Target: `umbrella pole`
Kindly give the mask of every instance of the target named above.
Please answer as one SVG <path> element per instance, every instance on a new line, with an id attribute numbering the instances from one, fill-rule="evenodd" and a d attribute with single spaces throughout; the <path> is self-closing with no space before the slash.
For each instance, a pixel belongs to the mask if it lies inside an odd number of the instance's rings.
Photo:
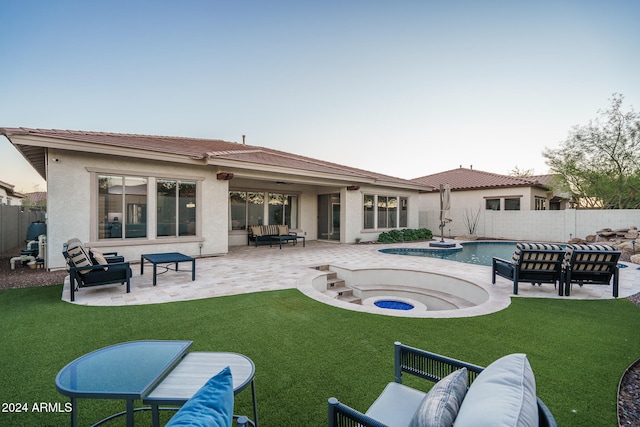
<path id="1" fill-rule="evenodd" d="M 440 218 L 441 242 L 444 242 L 444 236 L 443 238 L 444 233 L 444 229 L 445 225 L 444 220 L 444 214 L 443 210 L 444 206 L 443 202 L 444 190 L 444 185 L 440 183 Z"/>

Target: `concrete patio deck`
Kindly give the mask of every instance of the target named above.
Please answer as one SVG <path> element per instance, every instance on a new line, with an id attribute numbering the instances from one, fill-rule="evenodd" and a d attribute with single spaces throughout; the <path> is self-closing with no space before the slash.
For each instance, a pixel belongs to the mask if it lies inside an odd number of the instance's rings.
<path id="1" fill-rule="evenodd" d="M 131 291 L 128 295 L 120 285 L 101 286 L 93 288 L 83 288 L 76 292 L 75 304 L 91 306 L 119 306 L 175 302 L 246 293 L 296 288 L 309 297 L 334 306 L 366 312 L 409 317 L 428 317 L 441 318 L 475 316 L 499 311 L 509 305 L 512 297 L 566 298 L 571 299 L 611 299 L 612 295 L 611 286 L 574 286 L 570 297 L 560 297 L 552 285 L 533 286 L 521 283 L 518 296 L 512 295 L 512 282 L 499 277 L 495 285 L 491 285 L 491 268 L 433 258 L 395 255 L 379 253 L 379 249 L 395 247 L 428 248 L 428 242 L 385 245 L 375 244 L 340 244 L 327 242 L 309 241 L 306 246 L 286 244 L 281 250 L 276 246 L 250 246 L 232 247 L 226 256 L 199 258 L 196 262 L 196 280 L 191 282 L 191 274 L 186 264 L 181 264 L 178 273 L 171 270 L 158 276 L 156 287 L 152 286 L 152 266 L 146 266 L 144 275 L 140 275 L 140 263 L 132 263 Z M 404 312 L 397 310 L 386 310 L 339 301 L 315 290 L 311 285 L 312 280 L 324 273 L 313 268 L 320 265 L 332 265 L 348 269 L 381 268 L 413 270 L 447 275 L 469 281 L 483 287 L 489 293 L 489 300 L 485 303 L 474 307 L 455 310 Z M 633 263 L 629 267 L 620 269 L 620 299 L 640 292 L 640 270 Z M 69 279 L 67 275 L 61 299 L 69 302 Z"/>

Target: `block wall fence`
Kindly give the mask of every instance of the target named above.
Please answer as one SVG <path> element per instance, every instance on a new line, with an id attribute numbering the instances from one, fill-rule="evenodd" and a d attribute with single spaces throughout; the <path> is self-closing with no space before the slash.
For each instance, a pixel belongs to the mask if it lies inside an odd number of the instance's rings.
<path id="1" fill-rule="evenodd" d="M 502 211 L 480 210 L 477 226 L 475 233 L 478 237 L 513 240 L 552 242 L 566 242 L 573 237 L 584 238 L 588 235 L 595 235 L 596 231 L 606 228 L 618 229 L 634 226 L 640 228 L 640 210 L 594 210 L 568 209 L 566 210 L 524 211 Z M 453 221 L 447 224 L 444 229 L 444 237 L 454 237 L 469 234 L 464 218 L 470 214 L 476 215 L 478 211 L 452 209 L 449 216 Z M 435 236 L 440 236 L 439 221 L 439 211 L 422 211 L 420 215 L 420 227 L 425 227 L 431 229 Z"/>

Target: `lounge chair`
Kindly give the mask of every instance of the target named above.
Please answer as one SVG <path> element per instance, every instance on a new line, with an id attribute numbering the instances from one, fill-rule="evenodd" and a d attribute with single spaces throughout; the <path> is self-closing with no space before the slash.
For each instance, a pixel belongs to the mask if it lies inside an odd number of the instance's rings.
<path id="1" fill-rule="evenodd" d="M 114 253 L 107 253 L 103 254 L 94 249 L 90 251 L 77 239 L 73 238 L 63 245 L 63 253 L 67 262 L 70 279 L 70 300 L 75 301 L 75 293 L 79 288 L 118 283 L 122 284 L 126 284 L 126 292 L 130 293 L 130 279 L 132 274 L 130 266 L 128 262 L 124 262 L 124 258 Z"/>
<path id="2" fill-rule="evenodd" d="M 618 263 L 621 253 L 612 246 L 608 245 L 568 245 L 566 251 L 565 257 L 562 268 L 561 285 L 559 288 L 559 296 L 563 295 L 570 296 L 572 284 L 576 283 L 580 286 L 587 285 L 610 285 L 612 282 L 612 294 L 617 299 L 619 292 L 619 272 Z"/>
<path id="3" fill-rule="evenodd" d="M 518 420 L 543 427 L 557 427 L 556 421 L 547 407 L 536 395 L 535 378 L 525 354 L 513 354 L 500 358 L 486 368 L 411 347 L 395 342 L 395 381 L 388 384 L 365 414 L 339 402 L 333 397 L 328 400 L 328 427 L 407 427 L 411 425 L 451 425 L 454 418 L 456 426 L 490 425 L 500 427 L 517 425 Z M 436 383 L 429 393 L 402 384 L 402 377 L 405 373 Z"/>
<path id="4" fill-rule="evenodd" d="M 492 283 L 495 284 L 497 275 L 513 281 L 513 294 L 518 295 L 518 284 L 523 282 L 532 284 L 553 283 L 555 287 L 560 281 L 561 267 L 565 254 L 565 250 L 562 246 L 555 244 L 533 243 L 518 243 L 510 261 L 494 257 L 492 263 Z"/>

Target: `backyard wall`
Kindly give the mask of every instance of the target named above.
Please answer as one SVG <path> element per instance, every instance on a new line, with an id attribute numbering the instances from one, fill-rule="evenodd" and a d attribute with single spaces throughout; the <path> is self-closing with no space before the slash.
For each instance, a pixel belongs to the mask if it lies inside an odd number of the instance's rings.
<path id="1" fill-rule="evenodd" d="M 45 220 L 45 213 L 41 211 L 34 211 L 26 210 L 22 213 L 22 207 L 18 206 L 0 205 L 0 254 L 17 248 L 24 249 L 27 247 L 25 242 L 28 225 L 32 222 Z M 18 251 L 15 255 L 21 255 Z"/>
<path id="2" fill-rule="evenodd" d="M 566 242 L 573 237 L 584 238 L 588 235 L 593 235 L 602 228 L 627 228 L 631 226 L 640 227 L 640 210 L 582 210 L 568 209 L 564 210 L 518 211 L 495 211 L 481 209 L 479 213 L 478 225 L 475 234 L 480 237 L 502 239 L 535 241 Z M 465 224 L 465 216 L 478 214 L 478 210 L 451 210 L 449 217 L 454 220 L 444 227 L 444 237 L 453 237 L 470 234 Z M 420 226 L 431 229 L 436 236 L 440 236 L 439 221 L 439 210 L 420 211 Z"/>

